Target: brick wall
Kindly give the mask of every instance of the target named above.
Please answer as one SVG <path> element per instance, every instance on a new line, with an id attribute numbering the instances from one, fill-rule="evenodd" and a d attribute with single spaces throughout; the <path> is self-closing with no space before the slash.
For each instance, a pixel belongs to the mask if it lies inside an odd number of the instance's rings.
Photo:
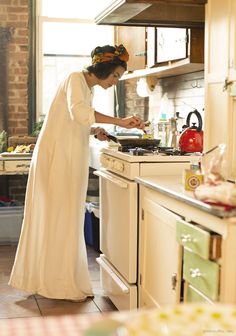
<path id="1" fill-rule="evenodd" d="M 0 114 L 4 112 L 6 116 L 7 132 L 8 136 L 28 134 L 28 94 L 29 52 L 28 48 L 29 38 L 29 12 L 28 0 L 0 0 L 0 29 L 2 32 L 6 31 L 10 32 L 8 40 L 4 42 L 5 49 L 0 58 L 0 71 L 5 74 L 0 79 L 0 86 L 3 93 L 0 97 L 3 108 L 0 110 Z M 0 176 L 0 194 L 7 196 L 22 202 L 24 201 L 25 190 L 27 181 L 27 176 Z"/>
<path id="2" fill-rule="evenodd" d="M 28 71 L 29 55 L 28 50 L 29 34 L 28 23 L 29 19 L 28 6 L 28 0 L 0 0 L 0 27 L 9 28 L 11 33 L 6 49 L 7 55 L 7 64 L 0 64 L 0 69 L 5 66 L 7 69 L 7 76 L 1 84 L 2 85 L 7 85 L 6 90 L 8 94 L 7 99 L 7 104 L 8 136 L 15 135 L 28 134 Z"/>

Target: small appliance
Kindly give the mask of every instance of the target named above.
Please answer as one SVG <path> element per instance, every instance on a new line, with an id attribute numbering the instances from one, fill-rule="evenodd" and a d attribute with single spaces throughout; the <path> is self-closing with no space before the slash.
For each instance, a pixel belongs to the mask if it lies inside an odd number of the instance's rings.
<path id="1" fill-rule="evenodd" d="M 195 110 L 190 112 L 187 117 L 185 126 L 182 126 L 186 129 L 182 132 L 179 138 L 179 148 L 182 153 L 187 153 L 202 152 L 203 150 L 203 139 L 202 122 L 202 118 L 200 113 L 195 109 Z M 196 126 L 196 123 L 192 123 L 191 127 L 190 124 L 190 119 L 194 114 L 197 118 L 198 122 L 198 126 Z"/>

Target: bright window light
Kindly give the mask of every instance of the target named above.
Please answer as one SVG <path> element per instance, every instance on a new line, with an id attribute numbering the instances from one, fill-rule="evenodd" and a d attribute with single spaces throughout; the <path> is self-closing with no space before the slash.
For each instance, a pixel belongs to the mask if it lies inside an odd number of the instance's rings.
<path id="1" fill-rule="evenodd" d="M 66 1 L 60 0 L 42 0 L 42 15 L 45 16 L 57 18 L 58 17 L 70 18 L 87 19 L 93 19 L 105 8 L 113 1 L 109 0 L 64 0 Z"/>

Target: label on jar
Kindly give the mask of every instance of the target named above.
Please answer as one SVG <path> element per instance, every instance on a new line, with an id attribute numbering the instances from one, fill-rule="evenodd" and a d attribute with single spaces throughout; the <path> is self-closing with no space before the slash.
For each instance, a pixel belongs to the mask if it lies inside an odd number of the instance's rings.
<path id="1" fill-rule="evenodd" d="M 190 191 L 194 191 L 199 185 L 203 183 L 203 176 L 199 171 L 199 173 L 190 169 L 186 169 L 184 172 L 184 180 L 185 190 Z"/>

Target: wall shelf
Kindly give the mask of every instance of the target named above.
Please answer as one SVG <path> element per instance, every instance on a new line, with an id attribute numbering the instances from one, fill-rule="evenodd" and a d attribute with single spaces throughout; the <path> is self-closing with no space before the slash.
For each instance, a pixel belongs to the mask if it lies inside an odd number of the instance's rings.
<path id="1" fill-rule="evenodd" d="M 204 64 L 202 63 L 192 63 L 189 58 L 187 58 L 182 60 L 170 62 L 169 61 L 167 65 L 150 68 L 143 69 L 125 73 L 122 77 L 122 81 L 123 80 L 140 77 L 154 76 L 158 78 L 162 78 L 180 75 L 204 70 Z"/>

